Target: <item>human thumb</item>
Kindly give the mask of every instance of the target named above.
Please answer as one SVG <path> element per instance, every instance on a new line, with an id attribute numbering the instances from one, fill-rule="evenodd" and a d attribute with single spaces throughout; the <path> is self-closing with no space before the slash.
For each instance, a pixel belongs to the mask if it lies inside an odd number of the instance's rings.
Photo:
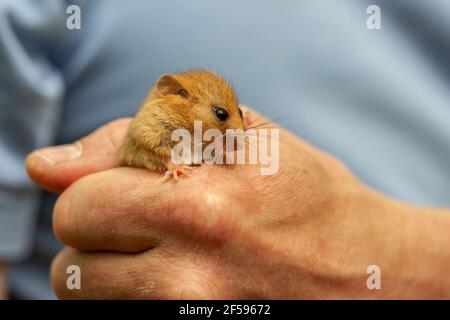
<path id="1" fill-rule="evenodd" d="M 27 156 L 26 163 L 26 168 L 30 177 L 41 187 L 47 191 L 60 192 L 67 188 L 71 183 L 84 176 L 93 173 L 109 169 L 115 167 L 115 160 L 119 149 L 123 142 L 130 122 L 130 118 L 123 118 L 111 122 L 101 127 L 85 137 L 71 144 L 48 147 L 34 151 Z"/>

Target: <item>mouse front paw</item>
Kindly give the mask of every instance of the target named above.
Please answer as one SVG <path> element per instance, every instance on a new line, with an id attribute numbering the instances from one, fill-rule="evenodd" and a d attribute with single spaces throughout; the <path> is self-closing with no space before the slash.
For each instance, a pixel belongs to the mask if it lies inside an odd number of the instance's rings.
<path id="1" fill-rule="evenodd" d="M 172 179 L 172 177 L 175 181 L 177 180 L 181 177 L 187 177 L 187 176 L 193 169 L 192 167 L 188 166 L 181 166 L 179 167 L 175 167 L 168 169 L 165 173 L 164 177 L 164 181 L 167 181 Z"/>

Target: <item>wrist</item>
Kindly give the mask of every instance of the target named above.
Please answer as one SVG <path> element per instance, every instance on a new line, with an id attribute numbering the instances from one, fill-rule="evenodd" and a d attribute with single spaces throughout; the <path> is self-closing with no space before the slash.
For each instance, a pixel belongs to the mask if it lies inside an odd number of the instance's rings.
<path id="1" fill-rule="evenodd" d="M 399 211 L 403 213 L 403 220 L 401 225 L 403 236 L 403 244 L 399 249 L 398 268 L 401 273 L 398 278 L 406 289 L 402 294 L 409 294 L 409 298 L 442 299 L 450 299 L 450 250 L 449 246 L 450 242 L 450 212 L 433 208 L 418 207 L 396 202 L 393 206 Z"/>
<path id="2" fill-rule="evenodd" d="M 346 224 L 355 226 L 352 230 L 356 235 L 350 236 L 352 243 L 347 243 L 347 250 L 341 254 L 346 258 L 339 261 L 348 275 L 349 293 L 351 297 L 370 298 L 406 298 L 410 299 L 449 298 L 450 290 L 450 278 L 447 273 L 450 268 L 450 251 L 448 247 L 450 240 L 450 211 L 422 208 L 400 202 L 368 190 L 368 192 L 355 201 L 356 205 L 349 216 L 354 221 Z M 365 272 L 369 266 L 379 267 L 381 283 L 381 289 L 368 289 L 366 280 L 373 274 Z"/>

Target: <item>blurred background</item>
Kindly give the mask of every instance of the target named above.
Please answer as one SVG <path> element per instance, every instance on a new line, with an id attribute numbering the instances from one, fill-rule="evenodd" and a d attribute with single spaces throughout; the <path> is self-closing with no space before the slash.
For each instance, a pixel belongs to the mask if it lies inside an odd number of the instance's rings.
<path id="1" fill-rule="evenodd" d="M 31 183 L 24 169 L 24 156 L 35 148 L 74 141 L 113 119 L 134 114 L 153 83 L 161 74 L 199 68 L 217 71 L 235 86 L 240 100 L 315 145 L 332 153 L 345 162 L 361 180 L 381 192 L 411 203 L 450 207 L 450 18 L 450 0 L 411 1 L 317 0 L 238 1 L 180 0 L 125 1 L 111 0 L 69 1 L 55 0 L 0 0 L 0 295 L 21 299 L 54 299 L 48 280 L 49 262 L 62 247 L 52 235 L 51 214 L 56 195 L 41 192 Z M 66 28 L 67 6 L 77 4 L 81 10 L 81 30 L 70 30 Z M 368 5 L 378 5 L 381 11 L 381 30 L 371 30 L 366 26 Z M 8 289 L 1 288 L 8 281 Z"/>

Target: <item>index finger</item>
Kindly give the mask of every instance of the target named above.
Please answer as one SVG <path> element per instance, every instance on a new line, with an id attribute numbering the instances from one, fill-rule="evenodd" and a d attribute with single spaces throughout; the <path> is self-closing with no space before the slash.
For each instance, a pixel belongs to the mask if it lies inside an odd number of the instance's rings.
<path id="1" fill-rule="evenodd" d="M 122 252 L 140 252 L 154 247 L 160 242 L 161 236 L 158 226 L 158 216 L 165 216 L 170 210 L 172 202 L 170 196 L 170 185 L 162 183 L 163 179 L 160 175 L 146 170 L 130 168 L 115 168 L 109 170 L 93 174 L 78 180 L 65 190 L 58 199 L 54 209 L 53 218 L 53 225 L 56 236 L 68 246 L 82 250 L 112 250 Z"/>

